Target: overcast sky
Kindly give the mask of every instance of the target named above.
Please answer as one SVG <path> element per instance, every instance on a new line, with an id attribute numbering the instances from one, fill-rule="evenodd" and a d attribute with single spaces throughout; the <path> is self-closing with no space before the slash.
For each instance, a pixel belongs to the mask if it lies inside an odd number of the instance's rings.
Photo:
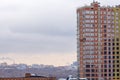
<path id="1" fill-rule="evenodd" d="M 76 9 L 87 4 L 89 5 L 93 0 L 44 0 L 0 0 L 0 58 L 7 57 L 12 58 L 16 63 L 20 63 L 33 64 L 33 63 L 40 64 L 46 64 L 59 66 L 62 65 L 66 65 L 71 63 L 76 60 L 76 50 L 77 52 L 76 45 Z M 118 5 L 119 2 L 120 4 L 120 0 L 98 0 L 101 4 L 102 5 L 112 5 L 110 6 Z M 5 61 L 1 59 L 1 63 Z"/>

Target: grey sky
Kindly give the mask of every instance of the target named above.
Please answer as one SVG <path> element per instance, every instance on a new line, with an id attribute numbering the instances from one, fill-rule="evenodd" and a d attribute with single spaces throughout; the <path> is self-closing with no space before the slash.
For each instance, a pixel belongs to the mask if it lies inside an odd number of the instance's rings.
<path id="1" fill-rule="evenodd" d="M 86 0 L 88 1 L 80 0 L 0 0 L 0 53 L 2 56 L 6 56 L 9 54 L 18 54 L 22 56 L 24 56 L 24 54 L 33 54 L 41 56 L 41 54 L 51 54 L 49 53 L 57 54 L 72 54 L 76 55 L 76 8 L 84 5 L 87 4 L 89 5 L 93 0 Z M 103 5 L 118 5 L 118 4 L 120 1 L 120 0 L 97 0 L 102 3 L 100 4 Z M 74 60 L 76 59 L 74 56 Z M 67 57 L 69 55 L 65 56 Z"/>
<path id="2" fill-rule="evenodd" d="M 72 10 L 69 9 L 71 3 L 69 3 L 66 5 L 67 4 L 62 1 L 46 0 L 47 1 L 41 0 L 34 0 L 36 1 L 30 0 L 13 0 L 11 1 L 2 1 L 5 2 L 0 4 L 2 4 L 0 10 L 3 13 L 0 13 L 1 17 L 1 19 L 0 19 L 2 23 L 0 24 L 2 28 L 1 29 L 1 41 L 1 47 L 3 48 L 0 52 L 8 53 L 11 52 L 16 52 L 14 53 L 21 52 L 29 53 L 31 52 L 35 52 L 39 53 L 44 52 L 48 53 L 50 51 L 57 52 L 57 51 L 61 52 L 68 51 L 72 51 L 72 48 L 76 47 L 70 42 L 73 42 L 75 37 L 74 35 L 75 33 L 75 23 L 73 16 L 69 16 L 74 13 L 68 13 Z M 63 45 L 64 43 L 65 45 L 65 46 Z M 72 25 L 70 24 L 73 23 Z M 73 47 L 68 47 L 71 46 Z"/>

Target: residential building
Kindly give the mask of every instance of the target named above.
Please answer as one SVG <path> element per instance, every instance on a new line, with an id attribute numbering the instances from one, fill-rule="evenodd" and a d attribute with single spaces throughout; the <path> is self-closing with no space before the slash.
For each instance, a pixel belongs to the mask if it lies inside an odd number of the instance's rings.
<path id="1" fill-rule="evenodd" d="M 54 77 L 47 77 L 41 76 L 33 75 L 29 73 L 27 73 L 26 72 L 25 77 L 20 77 L 8 78 L 0 78 L 0 80 L 56 80 L 56 78 Z"/>
<path id="2" fill-rule="evenodd" d="M 77 52 L 79 67 L 78 74 L 80 78 L 88 78 L 88 80 L 120 80 L 120 7 L 119 5 L 114 7 L 108 6 L 100 6 L 100 3 L 94 1 L 88 6 L 84 6 L 77 9 Z"/>

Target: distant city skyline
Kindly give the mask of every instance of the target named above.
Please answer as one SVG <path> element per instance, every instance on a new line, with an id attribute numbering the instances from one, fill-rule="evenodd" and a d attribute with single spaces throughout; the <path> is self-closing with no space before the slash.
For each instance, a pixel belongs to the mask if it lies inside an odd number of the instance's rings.
<path id="1" fill-rule="evenodd" d="M 40 64 L 45 64 L 59 66 L 66 65 L 71 63 L 76 60 L 77 56 L 77 48 L 76 43 L 77 45 L 76 34 L 77 25 L 76 20 L 77 22 L 76 15 L 77 17 L 76 12 L 77 7 L 80 7 L 86 4 L 93 2 L 93 0 L 86 0 L 88 1 L 80 0 L 0 0 L 0 27 L 0 56 L 3 57 L 9 57 L 13 59 L 18 63 L 22 63 L 31 64 L 35 63 Z M 101 5 L 105 6 L 109 5 L 114 6 L 119 4 L 120 0 L 105 0 L 107 1 L 101 0 L 95 0 L 101 3 Z"/>

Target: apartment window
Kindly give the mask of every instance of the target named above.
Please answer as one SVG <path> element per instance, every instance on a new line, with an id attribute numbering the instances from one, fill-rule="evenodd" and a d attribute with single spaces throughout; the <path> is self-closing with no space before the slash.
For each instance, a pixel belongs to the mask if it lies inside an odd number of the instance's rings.
<path id="1" fill-rule="evenodd" d="M 115 39 L 118 41 L 119 41 L 119 38 Z"/>
<path id="2" fill-rule="evenodd" d="M 113 43 L 113 47 L 115 44 L 116 43 Z"/>
<path id="3" fill-rule="evenodd" d="M 106 28 L 106 25 L 104 25 L 104 28 Z"/>
<path id="4" fill-rule="evenodd" d="M 94 67 L 94 65 L 91 65 L 91 67 Z"/>
<path id="5" fill-rule="evenodd" d="M 107 56 L 104 56 L 105 59 L 107 59 Z"/>
<path id="6" fill-rule="evenodd" d="M 119 69 L 117 69 L 117 72 L 119 72 Z"/>
<path id="7" fill-rule="evenodd" d="M 112 53 L 115 54 L 115 52 Z"/>
<path id="8" fill-rule="evenodd" d="M 112 65 L 109 65 L 109 69 L 111 66 Z"/>
<path id="9" fill-rule="evenodd" d="M 104 50 L 107 50 L 107 47 L 104 47 Z"/>
<path id="10" fill-rule="evenodd" d="M 117 56 L 117 59 L 119 59 L 119 56 Z"/>
<path id="11" fill-rule="evenodd" d="M 86 68 L 90 68 L 90 65 L 86 65 Z"/>
<path id="12" fill-rule="evenodd" d="M 119 50 L 119 47 L 117 47 L 117 50 Z"/>
<path id="13" fill-rule="evenodd" d="M 107 68 L 107 65 L 104 65 L 105 68 Z"/>
<path id="14" fill-rule="evenodd" d="M 111 72 L 111 69 L 109 69 L 109 72 Z"/>
<path id="15" fill-rule="evenodd" d="M 119 46 L 119 43 L 116 43 L 117 46 Z"/>
<path id="16" fill-rule="evenodd" d="M 104 62 L 105 63 L 107 63 L 106 59 Z"/>
<path id="17" fill-rule="evenodd" d="M 92 69 L 92 73 L 93 72 L 96 70 Z"/>
<path id="18" fill-rule="evenodd" d="M 86 72 L 90 72 L 90 70 L 88 69 L 86 69 Z"/>
<path id="19" fill-rule="evenodd" d="M 117 76 L 119 76 L 119 73 L 117 73 Z"/>
<path id="20" fill-rule="evenodd" d="M 113 46 L 113 51 L 115 49 Z"/>
<path id="21" fill-rule="evenodd" d="M 94 74 L 91 75 L 94 77 Z"/>
<path id="22" fill-rule="evenodd" d="M 115 69 L 113 69 L 113 72 L 115 72 Z"/>
<path id="23" fill-rule="evenodd" d="M 104 38 L 105 37 L 108 35 L 104 34 Z"/>
<path id="24" fill-rule="evenodd" d="M 111 54 L 111 52 L 108 53 Z"/>
<path id="25" fill-rule="evenodd" d="M 115 76 L 114 72 L 113 75 L 114 76 Z"/>
<path id="26" fill-rule="evenodd" d="M 119 52 L 116 53 L 119 54 Z"/>
<path id="27" fill-rule="evenodd" d="M 115 63 L 115 61 L 112 62 Z"/>
<path id="28" fill-rule="evenodd" d="M 109 46 L 111 46 L 111 43 L 109 43 Z"/>
<path id="29" fill-rule="evenodd" d="M 108 31 L 104 30 L 105 33 Z"/>
<path id="30" fill-rule="evenodd" d="M 106 50 L 105 52 L 104 50 L 104 54 L 107 54 Z"/>
<path id="31" fill-rule="evenodd" d="M 119 65 L 116 66 L 119 68 Z"/>
<path id="32" fill-rule="evenodd" d="M 111 76 L 111 74 L 108 75 Z"/>
<path id="33" fill-rule="evenodd" d="M 104 41 L 107 41 L 105 38 Z"/>
<path id="34" fill-rule="evenodd" d="M 86 74 L 87 77 L 91 76 L 89 75 L 91 74 Z"/>
<path id="35" fill-rule="evenodd" d="M 119 63 L 119 60 L 117 60 L 117 63 Z"/>
<path id="36" fill-rule="evenodd" d="M 107 45 L 107 43 L 104 43 L 104 45 Z"/>
<path id="37" fill-rule="evenodd" d="M 107 76 L 107 74 L 104 74 L 104 76 Z"/>
<path id="38" fill-rule="evenodd" d="M 93 77 L 92 80 L 95 80 Z"/>
<path id="39" fill-rule="evenodd" d="M 113 56 L 113 60 L 115 57 L 116 56 Z"/>

